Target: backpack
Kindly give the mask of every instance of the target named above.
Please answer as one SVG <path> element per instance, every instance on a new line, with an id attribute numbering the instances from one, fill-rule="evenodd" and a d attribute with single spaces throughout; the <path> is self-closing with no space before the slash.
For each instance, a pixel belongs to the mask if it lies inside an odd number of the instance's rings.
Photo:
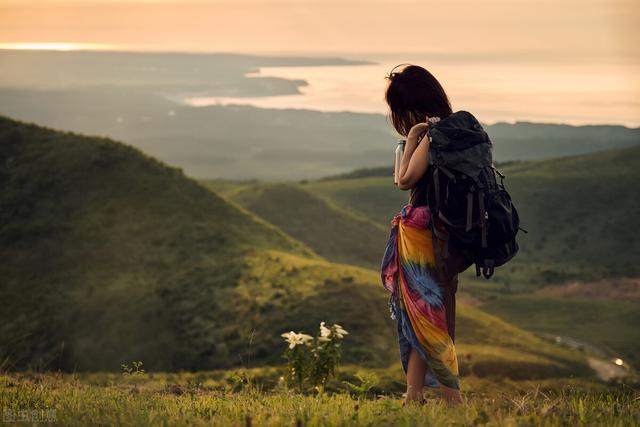
<path id="1" fill-rule="evenodd" d="M 426 134 L 429 139 L 429 166 L 427 170 L 427 203 L 431 212 L 430 228 L 433 236 L 436 266 L 449 275 L 464 271 L 474 263 L 477 277 L 481 273 L 487 280 L 493 275 L 495 267 L 503 265 L 514 257 L 519 249 L 516 239 L 518 230 L 527 231 L 519 227 L 519 215 L 503 182 L 505 176 L 493 166 L 491 140 L 476 118 L 469 112 L 461 110 L 429 126 Z M 451 266 L 447 261 L 453 251 L 462 262 L 457 261 L 456 271 L 448 272 Z M 444 240 L 443 248 L 436 240 Z M 496 175 L 501 179 L 497 182 Z"/>

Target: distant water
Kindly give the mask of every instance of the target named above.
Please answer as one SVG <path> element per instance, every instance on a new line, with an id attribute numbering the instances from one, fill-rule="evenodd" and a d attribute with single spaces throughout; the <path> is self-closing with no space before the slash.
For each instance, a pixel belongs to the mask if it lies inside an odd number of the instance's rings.
<path id="1" fill-rule="evenodd" d="M 411 61 L 400 57 L 371 55 L 360 57 L 345 54 L 345 58 L 377 61 L 374 65 L 280 67 L 264 67 L 246 76 L 264 76 L 306 80 L 309 84 L 300 88 L 302 94 L 292 95 L 237 98 L 233 97 L 184 97 L 184 102 L 194 106 L 240 104 L 269 108 L 300 108 L 327 111 L 344 111 L 386 113 L 387 109 L 384 99 L 385 75 L 397 64 L 411 62 L 428 68 L 443 85 L 451 100 L 454 111 L 462 109 L 471 111 L 484 123 L 524 121 L 576 124 L 620 124 L 633 127 L 640 126 L 640 65 L 620 63 L 591 63 L 587 61 L 551 61 L 539 62 L 509 59 L 502 61 L 496 57 L 485 59 L 477 57 L 469 59 L 414 57 Z"/>

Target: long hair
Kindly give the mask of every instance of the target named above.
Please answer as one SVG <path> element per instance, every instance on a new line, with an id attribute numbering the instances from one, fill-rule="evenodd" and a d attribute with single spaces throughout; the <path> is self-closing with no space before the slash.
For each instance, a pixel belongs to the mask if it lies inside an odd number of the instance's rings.
<path id="1" fill-rule="evenodd" d="M 408 64 L 399 64 L 384 78 L 390 81 L 385 94 L 385 99 L 389 107 L 391 121 L 393 126 L 399 134 L 406 137 L 413 126 L 418 123 L 426 121 L 426 117 L 438 116 L 442 119 L 452 114 L 452 108 L 448 96 L 439 82 L 429 71 L 420 66 Z M 393 71 L 401 65 L 407 65 L 400 72 Z"/>

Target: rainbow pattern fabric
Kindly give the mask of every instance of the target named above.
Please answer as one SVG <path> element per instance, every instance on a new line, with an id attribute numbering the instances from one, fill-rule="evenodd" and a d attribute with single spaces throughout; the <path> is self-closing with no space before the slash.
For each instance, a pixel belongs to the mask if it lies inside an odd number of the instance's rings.
<path id="1" fill-rule="evenodd" d="M 457 358 L 453 341 L 448 334 L 442 288 L 438 282 L 438 276 L 435 265 L 432 236 L 429 224 L 431 217 L 428 206 L 413 206 L 407 203 L 391 221 L 391 228 L 389 237 L 381 264 L 381 277 L 383 286 L 391 293 L 389 300 L 391 318 L 397 321 L 398 337 L 403 368 L 407 373 L 409 352 L 413 346 L 428 364 L 424 385 L 435 387 L 441 384 L 447 387 L 459 389 L 459 376 Z"/>

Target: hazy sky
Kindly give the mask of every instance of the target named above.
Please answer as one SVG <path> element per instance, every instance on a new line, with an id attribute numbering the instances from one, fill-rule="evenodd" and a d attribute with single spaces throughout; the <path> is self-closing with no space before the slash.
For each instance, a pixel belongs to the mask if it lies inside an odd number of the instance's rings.
<path id="1" fill-rule="evenodd" d="M 457 106 L 480 110 L 486 120 L 530 119 L 574 123 L 621 123 L 640 126 L 640 0 L 455 0 L 433 1 L 379 0 L 309 0 L 287 1 L 259 0 L 193 0 L 184 2 L 173 0 L 66 0 L 0 0 L 0 48 L 19 44 L 87 44 L 116 49 L 254 53 L 258 54 L 325 55 L 371 59 L 380 62 L 380 67 L 337 69 L 329 76 L 329 69 L 266 70 L 269 75 L 307 79 L 311 83 L 306 97 L 280 98 L 260 101 L 322 109 L 354 109 L 366 111 L 382 111 L 385 107 L 380 97 L 384 72 L 398 62 L 412 62 L 428 67 L 445 84 Z M 345 92 L 346 88 L 359 89 L 359 93 Z"/>
<path id="2" fill-rule="evenodd" d="M 444 52 L 553 60 L 571 60 L 575 58 L 628 62 L 638 60 L 640 50 L 636 41 L 640 39 L 640 2 L 636 0 L 537 0 L 449 0 L 445 1 L 359 0 L 322 1 L 314 0 L 283 1 L 261 0 L 206 1 L 100 0 L 0 0 L 0 43 L 68 42 L 105 44 L 156 50 L 239 51 L 241 52 L 318 54 L 349 51 L 388 53 Z"/>

